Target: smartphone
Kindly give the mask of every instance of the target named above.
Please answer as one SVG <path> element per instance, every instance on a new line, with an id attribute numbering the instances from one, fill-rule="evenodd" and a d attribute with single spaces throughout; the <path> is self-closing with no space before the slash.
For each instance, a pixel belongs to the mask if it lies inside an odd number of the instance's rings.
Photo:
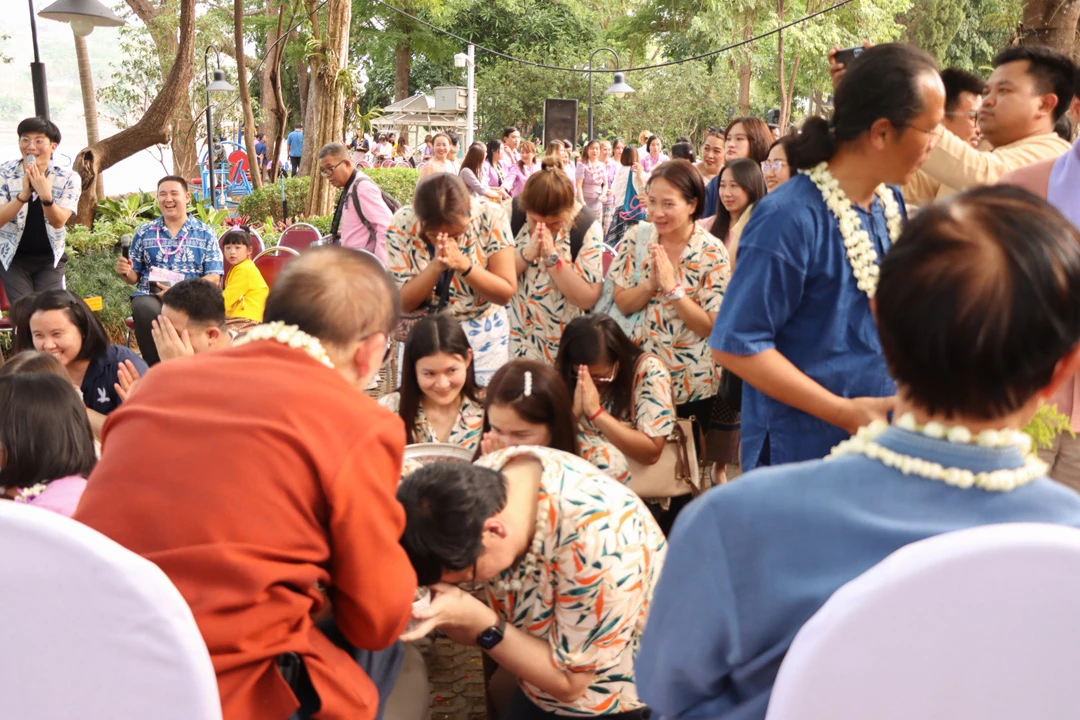
<path id="1" fill-rule="evenodd" d="M 860 46 L 840 50 L 836 52 L 834 57 L 836 62 L 844 65 L 845 69 L 850 68 L 851 63 L 866 49 Z"/>
<path id="2" fill-rule="evenodd" d="M 157 289 L 154 293 L 160 293 L 166 291 L 172 287 L 173 283 L 169 282 L 161 281 L 155 281 L 152 283 Z"/>

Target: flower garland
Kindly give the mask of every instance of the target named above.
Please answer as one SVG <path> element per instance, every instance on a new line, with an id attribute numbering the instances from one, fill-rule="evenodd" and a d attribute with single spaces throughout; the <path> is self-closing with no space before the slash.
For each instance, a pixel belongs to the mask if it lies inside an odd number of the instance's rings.
<path id="1" fill-rule="evenodd" d="M 538 583 L 541 577 L 541 571 L 539 559 L 542 552 L 545 535 L 543 531 L 544 527 L 544 519 L 547 515 L 545 504 L 540 504 L 537 509 L 535 529 L 530 547 L 521 562 L 503 572 L 499 579 L 494 582 L 495 591 L 505 594 L 512 592 L 519 592 L 523 589 L 525 580 L 531 580 Z M 545 496 L 546 502 L 550 505 L 550 497 Z"/>
<path id="2" fill-rule="evenodd" d="M 271 340 L 293 348 L 301 350 L 319 362 L 330 368 L 334 368 L 334 364 L 318 339 L 301 331 L 294 325 L 287 325 L 283 322 L 279 321 L 257 326 L 233 342 L 234 346 L 262 340 Z"/>
<path id="3" fill-rule="evenodd" d="M 28 503 L 33 499 L 40 495 L 48 486 L 44 483 L 38 483 L 32 486 L 18 489 L 12 500 L 18 503 Z"/>
<path id="4" fill-rule="evenodd" d="M 939 464 L 893 451 L 875 442 L 890 426 L 884 421 L 878 420 L 858 430 L 855 436 L 837 445 L 826 458 L 827 460 L 846 455 L 861 454 L 905 474 L 943 482 L 949 485 L 963 489 L 975 487 L 988 491 L 1007 492 L 1023 486 L 1046 473 L 1047 465 L 1031 452 L 1032 444 L 1030 437 L 1019 431 L 1010 429 L 982 431 L 976 435 L 963 426 L 950 427 L 932 421 L 922 428 L 917 425 L 912 415 L 906 413 L 896 421 L 896 426 L 907 431 L 920 433 L 928 437 L 960 444 L 973 444 L 990 448 L 1015 446 L 1025 455 L 1025 464 L 1022 468 L 977 473 L 963 468 L 945 467 Z"/>
<path id="5" fill-rule="evenodd" d="M 859 288 L 870 298 L 875 297 L 879 276 L 878 257 L 869 233 L 862 227 L 861 222 L 850 201 L 829 169 L 825 161 L 813 168 L 802 171 L 819 189 L 830 212 L 837 218 L 847 255 Z M 896 243 L 902 233 L 902 218 L 898 204 L 892 191 L 882 183 L 874 191 L 883 204 L 891 244 Z"/>

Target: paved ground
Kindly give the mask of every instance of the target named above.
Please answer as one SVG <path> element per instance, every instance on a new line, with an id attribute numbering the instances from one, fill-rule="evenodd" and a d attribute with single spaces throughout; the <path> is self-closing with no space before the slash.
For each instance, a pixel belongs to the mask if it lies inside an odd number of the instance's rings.
<path id="1" fill-rule="evenodd" d="M 438 638 L 423 650 L 431 685 L 431 720 L 486 720 L 487 716 L 481 653 L 477 648 L 458 645 L 447 638 Z"/>

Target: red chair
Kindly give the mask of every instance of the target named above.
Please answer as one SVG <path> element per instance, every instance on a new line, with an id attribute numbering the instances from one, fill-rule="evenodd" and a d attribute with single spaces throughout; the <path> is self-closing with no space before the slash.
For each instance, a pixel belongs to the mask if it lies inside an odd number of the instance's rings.
<path id="1" fill-rule="evenodd" d="M 395 167 L 395 161 L 391 159 L 388 159 L 381 162 L 380 167 L 384 168 L 388 168 Z"/>
<path id="2" fill-rule="evenodd" d="M 321 239 L 321 233 L 313 226 L 307 223 L 295 223 L 287 228 L 280 236 L 278 246 L 285 247 L 301 252 L 310 248 L 314 243 L 318 243 Z"/>
<path id="3" fill-rule="evenodd" d="M 357 167 L 365 169 L 371 169 L 372 167 L 371 163 L 370 163 L 365 160 L 362 160 L 356 163 Z"/>
<path id="4" fill-rule="evenodd" d="M 2 281 L 0 281 L 0 313 L 7 313 L 11 306 L 11 304 L 4 288 Z M 0 333 L 5 332 L 14 332 L 14 326 L 9 316 L 3 315 L 0 319 Z"/>
<path id="5" fill-rule="evenodd" d="M 278 245 L 265 250 L 254 259 L 254 263 L 259 270 L 268 287 L 273 287 L 279 274 L 287 262 L 299 256 L 299 252 L 292 248 Z"/>
<path id="6" fill-rule="evenodd" d="M 252 244 L 252 258 L 256 257 L 264 251 L 264 245 L 260 236 L 256 230 L 249 228 Z M 226 260 L 223 255 L 223 266 L 224 270 L 222 278 L 222 286 L 224 286 L 224 281 L 233 265 Z M 235 228 L 227 228 L 218 239 L 219 246 L 223 252 L 225 238 L 228 233 Z"/>
<path id="7" fill-rule="evenodd" d="M 125 333 L 125 343 L 126 347 L 130 348 L 133 335 L 134 327 L 134 322 L 133 317 L 130 316 L 125 319 L 126 332 Z"/>

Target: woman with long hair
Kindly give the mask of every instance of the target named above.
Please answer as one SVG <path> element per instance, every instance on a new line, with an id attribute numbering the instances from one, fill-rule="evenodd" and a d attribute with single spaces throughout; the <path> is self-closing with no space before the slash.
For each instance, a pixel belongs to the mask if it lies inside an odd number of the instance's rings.
<path id="1" fill-rule="evenodd" d="M 435 134 L 432 140 L 432 153 L 429 159 L 420 166 L 417 179 L 423 179 L 431 175 L 439 173 L 457 174 L 457 167 L 451 152 L 452 141 L 447 133 L 440 132 Z"/>
<path id="2" fill-rule="evenodd" d="M 602 205 L 607 192 L 607 168 L 600 158 L 600 143 L 596 140 L 591 140 L 584 147 L 581 161 L 577 163 L 575 173 L 576 181 L 576 200 L 594 212 L 598 218 L 602 218 Z"/>
<path id="3" fill-rule="evenodd" d="M 576 455 L 578 450 L 571 400 L 562 379 L 551 364 L 528 360 L 515 360 L 505 365 L 494 375 L 485 395 L 485 409 L 484 430 L 479 455 L 485 455 L 500 449 L 520 445 L 534 445 L 552 448 Z"/>
<path id="4" fill-rule="evenodd" d="M 765 185 L 759 165 L 748 158 L 740 158 L 727 163 L 721 171 L 719 177 L 720 206 L 709 227 L 711 234 L 723 240 L 733 267 L 735 263 L 739 238 L 753 207 L 765 194 Z"/>
<path id="5" fill-rule="evenodd" d="M 630 228 L 645 219 L 646 213 L 642 200 L 647 182 L 647 177 L 640 162 L 637 149 L 627 144 L 622 151 L 620 159 L 621 164 L 615 176 L 612 187 L 615 204 L 615 212 L 611 223 L 605 234 L 605 243 L 610 247 L 616 247 Z"/>
<path id="6" fill-rule="evenodd" d="M 794 140 L 796 136 L 792 135 L 787 135 L 774 142 L 770 148 L 767 159 L 761 163 L 761 167 L 767 191 L 772 192 L 783 183 L 791 179 L 792 175 L 787 155 L 787 148 Z"/>
<path id="7" fill-rule="evenodd" d="M 809 118 L 786 149 L 793 177 L 759 202 L 740 240 L 738 270 L 719 313 L 710 343 L 716 362 L 742 378 L 742 462 L 744 468 L 821 458 L 858 428 L 886 415 L 894 405 L 895 386 L 885 362 L 870 302 L 877 292 L 878 264 L 900 236 L 906 212 L 900 186 L 910 179 L 936 142 L 944 112 L 944 89 L 933 58 L 910 45 L 890 44 L 867 48 L 845 73 L 837 86 L 833 119 Z"/>
<path id="8" fill-rule="evenodd" d="M 715 178 L 724 164 L 724 155 L 726 143 L 726 137 L 724 128 L 708 127 L 706 131 L 701 151 L 701 159 L 695 163 L 695 167 L 702 176 L 703 181 L 707 184 Z"/>
<path id="9" fill-rule="evenodd" d="M 674 427 L 676 417 L 669 370 L 657 356 L 645 353 L 629 339 L 614 320 L 604 314 L 589 314 L 578 318 L 567 326 L 555 364 L 572 397 L 572 409 L 578 424 L 578 439 L 582 456 L 605 471 L 614 470 L 615 477 L 626 484 L 631 481 L 627 457 L 646 466 L 657 462 Z"/>
<path id="10" fill-rule="evenodd" d="M 388 270 L 401 290 L 402 310 L 407 313 L 445 311 L 461 323 L 471 345 L 477 382 L 482 386 L 508 358 L 509 331 L 504 307 L 516 292 L 513 240 L 507 215 L 500 206 L 470 197 L 462 180 L 455 175 L 438 174 L 418 182 L 412 205 L 397 210 L 386 234 Z"/>
<path id="11" fill-rule="evenodd" d="M 534 143 L 527 141 L 522 141 L 518 147 L 519 159 L 510 166 L 507 177 L 511 197 L 516 197 L 521 193 L 528 178 L 541 167 L 537 159 L 537 149 Z"/>
<path id="12" fill-rule="evenodd" d="M 484 174 L 485 160 L 487 153 L 487 147 L 482 142 L 474 142 L 467 150 L 458 173 L 471 195 L 475 198 L 498 202 L 502 199 L 502 192 L 485 184 L 481 179 Z"/>
<path id="13" fill-rule="evenodd" d="M 487 158 L 484 162 L 480 178 L 481 182 L 499 194 L 499 199 L 504 200 L 510 198 L 509 185 L 506 170 L 503 163 L 504 145 L 501 140 L 494 139 L 487 142 Z"/>
<path id="14" fill-rule="evenodd" d="M 516 239 L 517 253 L 514 260 L 518 278 L 518 288 L 510 304 L 509 315 L 511 328 L 510 357 L 554 362 L 565 326 L 595 305 L 601 294 L 603 243 L 599 222 L 593 221 L 580 237 L 581 246 L 575 246 L 573 237 L 583 206 L 575 201 L 573 187 L 567 177 L 556 169 L 546 166 L 529 178 L 518 201 L 527 218 Z"/>
<path id="15" fill-rule="evenodd" d="M 617 139 L 613 142 L 606 140 L 600 142 L 600 160 L 605 168 L 605 177 L 607 189 L 603 200 L 601 222 L 602 229 L 605 234 L 610 226 L 614 213 L 616 204 L 615 197 L 612 191 L 615 176 L 620 166 L 617 155 L 613 154 L 616 147 L 623 143 Z M 621 153 L 621 146 L 618 151 Z"/>
<path id="16" fill-rule="evenodd" d="M 724 133 L 726 138 L 724 163 L 741 158 L 748 158 L 757 163 L 767 160 L 769 149 L 775 141 L 772 132 L 764 121 L 759 118 L 739 117 L 731 122 Z M 717 213 L 719 205 L 719 175 L 706 185 L 705 217 L 709 217 Z"/>

